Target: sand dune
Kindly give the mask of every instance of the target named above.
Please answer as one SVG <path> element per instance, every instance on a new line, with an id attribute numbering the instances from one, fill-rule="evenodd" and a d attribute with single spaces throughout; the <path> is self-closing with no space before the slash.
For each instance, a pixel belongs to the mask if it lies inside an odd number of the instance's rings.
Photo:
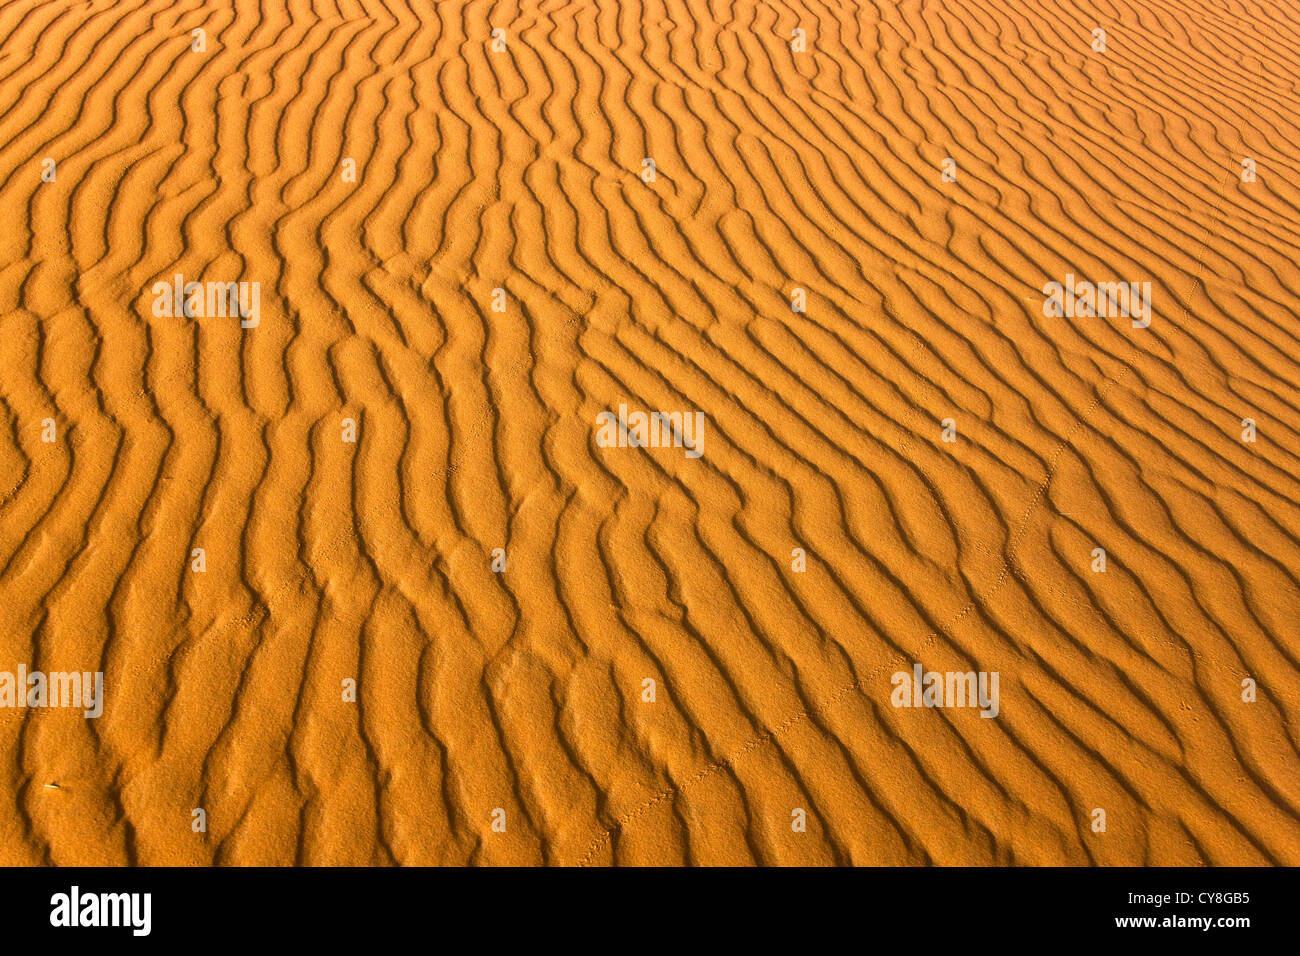
<path id="1" fill-rule="evenodd" d="M 13 704 L 0 709 L 0 861 L 9 864 L 1300 864 L 1300 2 L 886 2 L 505 2 L 10 0 L 0 7 L 0 668 L 15 675 Z M 997 675 L 997 706 L 899 706 L 920 673 Z M 103 674 L 102 716 L 24 698 L 17 672 Z M 1075 299 L 1102 283 L 1134 283 L 1131 316 L 1094 297 L 1091 316 Z M 227 295 L 236 282 L 257 283 L 258 311 Z M 1051 282 L 1069 288 L 1069 314 L 1049 314 Z"/>

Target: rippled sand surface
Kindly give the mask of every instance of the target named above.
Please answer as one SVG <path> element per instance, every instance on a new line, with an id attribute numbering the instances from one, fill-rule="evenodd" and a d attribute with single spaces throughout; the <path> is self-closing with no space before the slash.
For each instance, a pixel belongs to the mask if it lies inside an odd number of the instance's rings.
<path id="1" fill-rule="evenodd" d="M 0 862 L 12 864 L 1300 864 L 1300 3 L 1172 0 L 1020 3 L 1009 0 L 442 2 L 9 0 L 0 19 L 0 671 L 103 673 L 102 716 L 71 707 L 0 707 Z M 1149 326 L 1120 315 L 1048 315 L 1048 283 L 1149 283 Z M 894 705 L 921 671 L 998 675 L 997 709 Z M 183 283 L 257 283 L 256 316 L 159 307 L 179 274 Z M 603 440 L 621 409 L 704 423 L 642 447 Z"/>

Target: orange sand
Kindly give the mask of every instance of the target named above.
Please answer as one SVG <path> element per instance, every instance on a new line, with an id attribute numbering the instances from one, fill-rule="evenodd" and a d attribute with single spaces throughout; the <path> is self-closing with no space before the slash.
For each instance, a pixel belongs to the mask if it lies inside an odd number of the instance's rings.
<path id="1" fill-rule="evenodd" d="M 0 670 L 104 672 L 103 716 L 55 707 L 0 709 L 0 862 L 11 864 L 829 864 L 1300 864 L 1300 86 L 1300 3 L 955 0 L 498 2 L 13 0 L 0 7 Z M 704 413 L 703 452 L 599 445 L 597 416 L 619 408 Z M 1066 279 L 1150 282 L 1152 319 L 1045 316 L 1043 286 Z M 893 707 L 891 674 L 925 670 L 999 673 L 1000 709 Z M 259 282 L 260 319 L 155 316 L 155 282 Z"/>

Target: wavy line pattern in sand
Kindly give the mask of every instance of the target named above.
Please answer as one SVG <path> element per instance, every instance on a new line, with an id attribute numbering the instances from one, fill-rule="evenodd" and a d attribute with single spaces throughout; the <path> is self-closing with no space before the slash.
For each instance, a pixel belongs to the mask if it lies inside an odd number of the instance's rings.
<path id="1" fill-rule="evenodd" d="M 75 7 L 17 0 L 0 9 L 0 300 L 0 596 L 0 670 L 104 670 L 105 715 L 0 708 L 0 828 L 7 863 L 1300 863 L 1297 618 L 1300 613 L 1300 163 L 1296 160 L 1300 9 L 1298 4 L 885 3 L 487 2 L 89 3 Z M 261 324 L 154 317 L 149 289 L 174 276 L 261 283 Z M 1041 286 L 1066 277 L 1152 282 L 1153 323 L 1044 317 Z M 929 670 L 998 670 L 1001 711 L 892 708 L 890 675 L 919 661 Z M 618 407 L 704 411 L 705 453 L 597 446 L 596 414 Z M 1091 573 L 1093 547 L 1107 549 L 1107 573 Z M 1241 158 L 1257 160 L 1258 181 L 1241 182 Z"/>

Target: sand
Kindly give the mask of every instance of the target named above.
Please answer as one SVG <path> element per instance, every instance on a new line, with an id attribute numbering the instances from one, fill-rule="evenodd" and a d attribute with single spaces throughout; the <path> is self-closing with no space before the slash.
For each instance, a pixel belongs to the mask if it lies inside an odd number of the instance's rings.
<path id="1" fill-rule="evenodd" d="M 0 7 L 0 662 L 17 694 L 0 712 L 0 862 L 7 864 L 1300 864 L 1300 86 L 1300 2 L 1145 2 L 483 2 L 10 2 Z M 24 696 L 27 674 L 103 674 L 102 714 Z M 928 673 L 997 677 L 996 709 L 939 690 L 924 704 Z M 1133 283 L 1130 316 L 1108 300 L 1074 308 L 1087 283 Z M 257 283 L 258 309 L 235 310 L 222 283 Z"/>

